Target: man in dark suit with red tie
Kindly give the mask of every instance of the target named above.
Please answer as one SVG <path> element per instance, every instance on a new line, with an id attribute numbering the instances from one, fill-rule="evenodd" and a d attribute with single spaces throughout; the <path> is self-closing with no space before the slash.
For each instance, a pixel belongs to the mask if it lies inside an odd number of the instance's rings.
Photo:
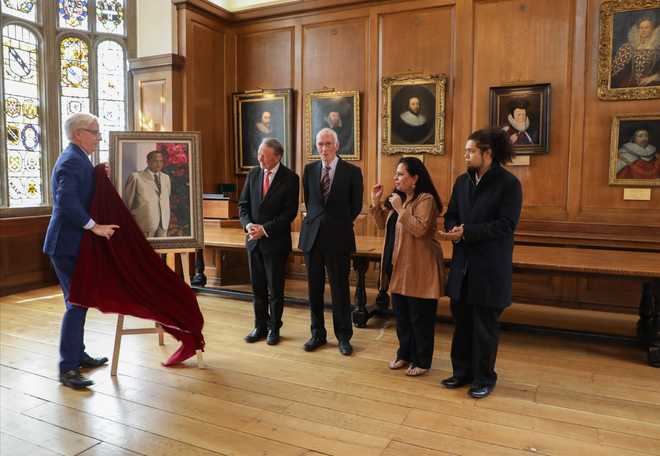
<path id="1" fill-rule="evenodd" d="M 324 321 L 324 305 L 325 271 L 327 270 L 330 282 L 332 301 L 334 333 L 338 340 L 340 352 L 346 356 L 352 355 L 352 347 L 350 343 L 352 331 L 349 277 L 351 255 L 356 249 L 353 222 L 361 212 L 363 196 L 363 180 L 360 168 L 345 161 L 338 157 L 339 142 L 336 134 L 332 129 L 324 128 L 316 135 L 316 144 L 321 160 L 310 163 L 305 166 L 303 178 L 304 199 L 307 213 L 302 224 L 299 247 L 305 254 L 308 278 L 308 289 L 311 314 L 311 339 L 304 344 L 305 351 L 312 351 L 328 342 Z"/>
<path id="2" fill-rule="evenodd" d="M 246 245 L 247 249 L 253 293 L 253 301 L 255 316 L 255 325 L 251 332 L 243 339 L 250 344 L 265 338 L 270 346 L 279 343 L 282 321 L 286 263 L 292 248 L 291 231 L 291 224 L 297 214 L 299 195 L 299 177 L 281 163 L 284 147 L 275 139 L 264 139 L 259 147 L 258 154 L 259 167 L 254 167 L 247 176 L 239 201 L 240 217 L 241 224 L 247 233 Z"/>

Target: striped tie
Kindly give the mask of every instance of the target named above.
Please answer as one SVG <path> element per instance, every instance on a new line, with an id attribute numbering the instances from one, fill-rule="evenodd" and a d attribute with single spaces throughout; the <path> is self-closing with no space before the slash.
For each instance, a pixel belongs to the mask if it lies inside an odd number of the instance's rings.
<path id="1" fill-rule="evenodd" d="M 326 202 L 330 191 L 331 183 L 329 174 L 332 167 L 328 166 L 323 167 L 323 171 L 320 184 L 321 188 L 321 192 L 323 196 L 324 202 Z"/>

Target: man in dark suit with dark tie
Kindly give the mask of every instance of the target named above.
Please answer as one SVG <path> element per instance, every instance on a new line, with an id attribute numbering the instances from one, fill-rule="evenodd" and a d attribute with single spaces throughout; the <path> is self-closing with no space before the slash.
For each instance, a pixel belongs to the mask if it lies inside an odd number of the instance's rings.
<path id="1" fill-rule="evenodd" d="M 307 164 L 304 170 L 303 179 L 304 199 L 307 213 L 303 221 L 298 247 L 304 252 L 308 278 L 308 289 L 311 314 L 311 338 L 304 345 L 305 351 L 312 351 L 328 342 L 324 321 L 324 304 L 325 272 L 327 268 L 331 289 L 334 333 L 339 343 L 339 351 L 348 357 L 352 352 L 351 344 L 352 330 L 349 279 L 351 254 L 356 250 L 353 222 L 361 212 L 363 196 L 363 180 L 360 168 L 345 161 L 337 156 L 339 145 L 337 135 L 332 129 L 324 128 L 316 135 L 316 144 L 321 160 Z"/>
<path id="2" fill-rule="evenodd" d="M 61 384 L 76 389 L 86 388 L 94 383 L 79 372 L 80 367 L 98 367 L 108 362 L 107 358 L 93 358 L 85 352 L 84 340 L 84 326 L 87 308 L 78 306 L 69 302 L 70 282 L 74 272 L 84 230 L 91 230 L 94 234 L 109 239 L 118 225 L 97 225 L 88 213 L 95 186 L 93 167 L 88 156 L 97 149 L 100 139 L 99 125 L 96 117 L 86 113 L 77 113 L 65 120 L 65 131 L 70 143 L 58 158 L 53 169 L 51 180 L 52 192 L 52 214 L 47 231 L 43 249 L 44 253 L 49 255 L 64 294 L 66 308 L 61 327 L 59 372 Z"/>
<path id="3" fill-rule="evenodd" d="M 246 245 L 247 249 L 253 293 L 255 324 L 251 332 L 243 339 L 250 344 L 266 337 L 268 345 L 276 345 L 279 341 L 282 322 L 285 275 L 287 258 L 292 249 L 291 224 L 297 215 L 299 198 L 299 177 L 281 163 L 284 147 L 275 139 L 264 139 L 259 147 L 258 152 L 259 167 L 254 167 L 247 176 L 239 201 L 241 224 L 247 233 Z"/>

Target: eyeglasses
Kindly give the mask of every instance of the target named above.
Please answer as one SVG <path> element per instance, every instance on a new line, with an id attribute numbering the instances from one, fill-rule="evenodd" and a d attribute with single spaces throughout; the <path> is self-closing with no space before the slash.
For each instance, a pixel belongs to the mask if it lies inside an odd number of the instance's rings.
<path id="1" fill-rule="evenodd" d="M 95 130 L 84 128 L 82 128 L 80 129 L 88 132 L 96 136 L 101 136 L 100 130 Z"/>

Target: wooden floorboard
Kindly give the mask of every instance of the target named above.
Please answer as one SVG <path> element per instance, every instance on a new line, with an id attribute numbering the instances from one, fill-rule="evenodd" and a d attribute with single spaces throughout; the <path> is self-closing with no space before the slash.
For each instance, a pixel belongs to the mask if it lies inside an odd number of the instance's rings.
<path id="1" fill-rule="evenodd" d="M 158 347 L 155 335 L 127 336 L 123 341 L 117 378 L 110 378 L 108 366 L 87 373 L 97 384 L 85 393 L 62 387 L 57 380 L 58 342 L 63 303 L 57 288 L 51 287 L 0 298 L 0 397 L 2 454 L 21 455 L 215 455 L 219 454 L 444 456 L 449 455 L 660 455 L 660 371 L 645 365 L 642 351 L 630 345 L 504 332 L 498 359 L 499 382 L 494 395 L 478 402 L 467 397 L 465 389 L 445 390 L 437 382 L 450 373 L 449 349 L 452 327 L 443 323 L 436 326 L 436 348 L 430 375 L 409 379 L 402 371 L 392 372 L 386 366 L 398 346 L 392 320 L 374 318 L 366 329 L 354 329 L 355 355 L 349 358 L 341 356 L 331 335 L 327 346 L 314 353 L 303 352 L 302 345 L 309 335 L 309 311 L 302 307 L 286 307 L 281 345 L 246 344 L 242 339 L 252 325 L 251 305 L 244 301 L 198 296 L 205 317 L 206 369 L 196 369 L 194 362 L 169 370 L 160 364 L 178 345 L 168 336 L 165 347 Z M 111 355 L 116 317 L 90 310 L 85 327 L 86 345 L 92 354 Z M 556 319 L 552 307 L 512 312 L 511 320 L 532 316 L 535 324 Z M 596 315 L 595 319 L 620 330 L 630 323 L 630 316 Z M 126 326 L 139 327 L 149 323 L 129 318 Z M 579 310 L 581 319 L 589 319 L 589 313 Z M 331 317 L 328 312 L 326 324 L 331 328 Z"/>

